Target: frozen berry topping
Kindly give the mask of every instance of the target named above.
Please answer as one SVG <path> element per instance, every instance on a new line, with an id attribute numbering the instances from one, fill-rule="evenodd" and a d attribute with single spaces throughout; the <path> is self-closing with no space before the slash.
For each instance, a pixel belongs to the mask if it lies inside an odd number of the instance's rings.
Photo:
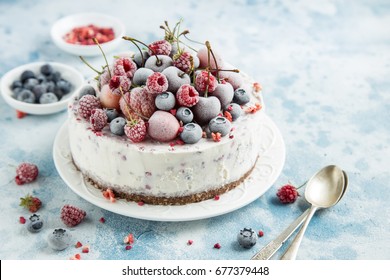
<path id="1" fill-rule="evenodd" d="M 19 165 L 16 170 L 16 175 L 15 180 L 16 184 L 21 185 L 32 182 L 37 178 L 38 174 L 38 168 L 35 164 L 29 163 L 23 163 Z"/>

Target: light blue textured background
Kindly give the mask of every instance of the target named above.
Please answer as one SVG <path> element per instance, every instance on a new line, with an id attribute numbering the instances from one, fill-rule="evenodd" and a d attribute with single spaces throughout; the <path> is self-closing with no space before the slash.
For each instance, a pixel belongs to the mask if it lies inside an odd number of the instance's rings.
<path id="1" fill-rule="evenodd" d="M 0 259 L 66 259 L 80 251 L 74 247 L 58 253 L 51 250 L 46 243 L 46 237 L 51 228 L 64 226 L 59 218 L 59 210 L 66 202 L 87 210 L 88 219 L 72 230 L 74 238 L 91 247 L 90 254 L 82 254 L 82 259 L 248 259 L 277 235 L 308 207 L 302 195 L 293 205 L 281 205 L 275 197 L 276 189 L 290 181 L 298 186 L 326 164 L 337 164 L 349 174 L 350 187 L 343 200 L 334 208 L 317 213 L 310 224 L 299 251 L 298 259 L 390 259 L 389 191 L 390 96 L 390 2 L 385 0 L 341 1 L 259 1 L 252 0 L 220 1 L 104 1 L 100 0 L 74 1 L 10 1 L 0 0 L 0 76 L 16 66 L 33 61 L 58 61 L 74 66 L 88 78 L 93 74 L 77 57 L 64 53 L 53 44 L 50 38 L 50 27 L 59 18 L 69 14 L 87 11 L 101 12 L 116 16 L 126 25 L 127 34 L 147 42 L 160 38 L 162 31 L 158 28 L 166 19 L 172 24 L 182 17 L 194 40 L 209 40 L 225 59 L 253 77 L 263 85 L 267 113 L 281 130 L 286 146 L 286 162 L 280 177 L 267 193 L 248 206 L 229 214 L 199 221 L 174 223 L 144 221 L 117 215 L 101 209 L 81 199 L 68 188 L 59 176 L 53 164 L 52 147 L 55 135 L 66 118 L 66 112 L 45 116 L 29 116 L 17 120 L 14 110 L 0 98 L 0 213 Z M 46 219 L 46 228 L 38 234 L 30 234 L 18 221 L 18 216 L 28 217 L 28 212 L 18 207 L 19 197 L 31 192 L 42 199 L 44 206 L 39 212 Z M 14 183 L 15 167 L 22 161 L 34 162 L 39 166 L 41 174 L 37 182 L 19 187 Z M 264 231 L 264 235 L 251 250 L 241 249 L 236 242 L 236 234 L 245 226 Z M 125 251 L 122 238 L 130 232 L 139 237 L 132 250 Z M 89 59 L 94 66 L 104 64 L 101 58 Z M 123 42 L 117 51 L 130 49 L 129 42 Z M 107 219 L 105 225 L 97 222 L 102 215 Z M 218 242 L 223 246 L 220 250 L 213 249 L 213 245 Z M 185 244 L 190 239 L 194 240 L 192 247 Z"/>

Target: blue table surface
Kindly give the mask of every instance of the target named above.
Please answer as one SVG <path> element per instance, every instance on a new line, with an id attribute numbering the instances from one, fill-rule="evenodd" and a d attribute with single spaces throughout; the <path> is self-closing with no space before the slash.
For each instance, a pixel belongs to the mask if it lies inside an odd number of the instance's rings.
<path id="1" fill-rule="evenodd" d="M 61 207 L 68 203 L 85 209 L 88 218 L 71 231 L 75 241 L 90 245 L 90 252 L 81 256 L 85 259 L 248 259 L 275 237 L 309 206 L 302 194 L 294 204 L 281 205 L 275 195 L 279 187 L 290 182 L 298 186 L 324 166 L 335 163 L 348 173 L 350 185 L 345 197 L 334 207 L 317 213 L 308 227 L 298 254 L 298 259 L 366 259 L 390 259 L 389 191 L 390 95 L 390 5 L 388 1 L 258 1 L 254 0 L 218 1 L 104 1 L 100 0 L 74 1 L 53 1 L 1 0 L 0 7 L 0 76 L 17 66 L 34 61 L 55 61 L 72 65 L 88 79 L 94 74 L 77 57 L 63 52 L 54 45 L 50 37 L 50 26 L 58 19 L 69 14 L 90 11 L 105 13 L 115 16 L 126 25 L 126 34 L 147 42 L 160 38 L 164 34 L 159 27 L 166 19 L 172 24 L 181 18 L 195 40 L 209 40 L 225 59 L 253 77 L 262 84 L 267 113 L 281 130 L 286 148 L 286 161 L 279 177 L 266 193 L 251 204 L 229 214 L 197 221 L 183 222 L 162 222 L 148 221 L 122 216 L 102 209 L 77 196 L 61 179 L 53 163 L 52 150 L 54 138 L 67 117 L 66 111 L 46 116 L 29 115 L 22 119 L 16 118 L 15 111 L 0 98 L 0 198 L 0 259 L 66 259 L 81 251 L 73 246 L 61 252 L 52 251 L 45 239 L 52 228 L 64 226 L 59 217 Z M 29 212 L 18 206 L 20 197 L 28 193 L 41 197 L 44 206 L 38 212 L 45 220 L 45 229 L 33 235 L 19 221 L 20 216 L 29 217 Z M 34 162 L 40 169 L 39 179 L 29 185 L 17 186 L 14 181 L 16 166 L 22 162 Z M 241 249 L 236 241 L 237 232 L 246 226 L 265 233 L 251 249 Z M 131 250 L 124 250 L 123 237 L 132 232 L 137 239 Z M 117 51 L 131 50 L 129 42 L 122 42 Z M 103 58 L 89 58 L 92 65 L 103 65 Z M 219 250 L 212 248 L 217 241 L 222 246 Z M 99 222 L 100 217 L 107 219 L 104 224 Z M 195 241 L 191 246 L 187 245 L 188 240 Z"/>

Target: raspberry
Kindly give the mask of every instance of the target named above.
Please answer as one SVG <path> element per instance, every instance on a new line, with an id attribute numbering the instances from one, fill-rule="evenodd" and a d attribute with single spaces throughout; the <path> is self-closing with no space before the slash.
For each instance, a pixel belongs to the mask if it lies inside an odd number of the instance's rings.
<path id="1" fill-rule="evenodd" d="M 286 204 L 295 202 L 295 201 L 299 195 L 298 191 L 297 190 L 294 186 L 290 185 L 284 185 L 278 190 L 276 195 L 283 204 Z"/>
<path id="2" fill-rule="evenodd" d="M 113 74 L 116 76 L 125 76 L 130 79 L 132 79 L 136 70 L 137 70 L 137 67 L 135 63 L 131 58 L 123 57 L 119 58 L 114 61 L 113 71 Z"/>
<path id="3" fill-rule="evenodd" d="M 166 91 L 168 88 L 168 81 L 165 75 L 159 72 L 156 72 L 147 78 L 146 85 L 146 87 L 149 93 L 150 93 L 154 96 Z"/>
<path id="4" fill-rule="evenodd" d="M 147 134 L 147 127 L 145 122 L 141 119 L 139 119 L 136 124 L 132 124 L 128 125 L 125 126 L 125 133 L 126 135 L 132 142 L 137 143 L 142 142 L 145 138 Z"/>
<path id="5" fill-rule="evenodd" d="M 33 181 L 37 178 L 39 172 L 37 166 L 33 164 L 29 163 L 23 163 L 19 165 L 16 170 L 16 176 L 15 178 L 16 184 L 21 185 L 26 184 L 24 183 L 29 183 Z"/>
<path id="6" fill-rule="evenodd" d="M 152 55 L 169 55 L 172 49 L 172 47 L 170 43 L 168 41 L 164 40 L 160 40 L 149 44 L 149 54 Z"/>
<path id="7" fill-rule="evenodd" d="M 195 87 L 198 91 L 203 92 L 213 92 L 216 88 L 218 84 L 216 79 L 212 74 L 207 71 L 203 70 L 197 75 L 196 76 L 195 83 Z"/>
<path id="8" fill-rule="evenodd" d="M 129 91 L 129 90 L 131 86 L 131 80 L 126 76 L 114 76 L 110 79 L 109 83 L 109 87 L 113 94 L 119 95 L 119 97 L 122 93 Z"/>
<path id="9" fill-rule="evenodd" d="M 173 65 L 177 67 L 179 69 L 188 74 L 189 73 L 193 70 L 193 58 L 190 53 L 186 52 L 182 52 L 175 55 L 174 54 L 173 61 Z"/>
<path id="10" fill-rule="evenodd" d="M 154 99 L 148 92 L 145 88 L 137 87 L 139 88 L 136 88 L 132 89 L 130 93 L 125 95 L 125 98 L 127 102 L 130 106 L 131 108 L 134 112 L 147 118 L 149 118 L 156 110 Z M 127 112 L 130 111 L 126 109 L 127 104 L 124 104 L 124 106 L 121 106 L 123 113 L 130 119 L 135 115 L 131 113 L 133 112 Z"/>
<path id="11" fill-rule="evenodd" d="M 198 103 L 199 99 L 199 94 L 196 89 L 192 86 L 188 84 L 183 84 L 178 90 L 176 94 L 177 101 L 180 106 L 191 107 Z"/>
<path id="12" fill-rule="evenodd" d="M 26 219 L 22 216 L 20 216 L 19 219 L 19 221 L 21 224 L 25 224 L 26 223 Z"/>
<path id="13" fill-rule="evenodd" d="M 27 195 L 23 198 L 20 198 L 21 201 L 19 205 L 29 210 L 30 212 L 34 213 L 38 211 L 41 208 L 42 204 L 41 200 L 39 198 L 31 196 L 32 195 Z"/>
<path id="14" fill-rule="evenodd" d="M 64 223 L 66 225 L 70 227 L 72 227 L 78 225 L 84 219 L 86 215 L 85 211 L 77 207 L 67 204 L 62 207 L 61 212 L 61 219 Z"/>
<path id="15" fill-rule="evenodd" d="M 106 126 L 108 118 L 107 115 L 103 109 L 93 109 L 91 113 L 90 119 L 90 123 L 92 127 L 92 128 L 96 133 L 96 131 L 100 131 Z"/>
<path id="16" fill-rule="evenodd" d="M 84 95 L 79 101 L 78 108 L 78 112 L 83 118 L 88 119 L 91 115 L 93 109 L 101 109 L 101 104 L 99 98 L 96 97 L 92 95 Z"/>

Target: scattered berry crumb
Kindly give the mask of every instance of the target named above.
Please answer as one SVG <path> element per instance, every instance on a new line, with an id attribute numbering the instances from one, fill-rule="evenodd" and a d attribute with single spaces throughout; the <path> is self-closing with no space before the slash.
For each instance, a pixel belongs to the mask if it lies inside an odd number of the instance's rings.
<path id="1" fill-rule="evenodd" d="M 124 248 L 127 250 L 133 249 L 132 248 L 132 246 L 130 245 L 128 245 Z"/>
<path id="2" fill-rule="evenodd" d="M 214 244 L 214 246 L 215 249 L 220 249 L 221 247 L 222 246 L 218 243 Z"/>
<path id="3" fill-rule="evenodd" d="M 145 203 L 143 201 L 139 201 L 137 204 L 140 206 L 143 206 Z"/>
<path id="4" fill-rule="evenodd" d="M 87 245 L 85 246 L 83 246 L 82 251 L 82 253 L 89 253 L 89 246 Z"/>
<path id="5" fill-rule="evenodd" d="M 75 248 L 79 248 L 83 246 L 81 242 L 78 241 L 75 246 Z"/>
<path id="6" fill-rule="evenodd" d="M 104 191 L 102 193 L 105 198 L 109 200 L 113 203 L 116 202 L 115 194 L 114 193 L 112 189 L 109 188 Z"/>
<path id="7" fill-rule="evenodd" d="M 37 177 L 39 172 L 38 168 L 35 164 L 29 163 L 22 163 L 17 167 L 16 172 L 16 174 L 15 181 L 17 185 L 24 185 L 22 184 L 33 182 Z"/>
<path id="8" fill-rule="evenodd" d="M 98 220 L 102 223 L 105 223 L 105 219 L 106 218 L 102 217 Z"/>
<path id="9" fill-rule="evenodd" d="M 187 245 L 192 245 L 193 244 L 193 240 L 188 240 Z"/>
<path id="10" fill-rule="evenodd" d="M 16 117 L 19 119 L 24 118 L 27 114 L 27 113 L 17 110 L 16 111 Z"/>
<path id="11" fill-rule="evenodd" d="M 264 233 L 261 229 L 258 233 L 259 238 L 260 237 L 263 237 Z"/>
<path id="12" fill-rule="evenodd" d="M 253 84 L 253 88 L 255 92 L 260 92 L 262 89 L 262 87 L 260 83 L 256 82 L 254 83 Z"/>
<path id="13" fill-rule="evenodd" d="M 19 219 L 19 221 L 21 224 L 25 224 L 26 223 L 26 219 L 22 216 L 20 216 Z"/>
<path id="14" fill-rule="evenodd" d="M 214 197 L 214 201 L 215 199 L 216 201 L 220 199 L 220 196 L 219 195 L 215 195 Z"/>
<path id="15" fill-rule="evenodd" d="M 76 254 L 69 259 L 71 260 L 81 260 L 81 255 L 80 254 Z"/>
<path id="16" fill-rule="evenodd" d="M 134 237 L 132 233 L 131 233 L 124 238 L 124 243 L 127 244 L 133 244 L 134 242 Z"/>
<path id="17" fill-rule="evenodd" d="M 216 142 L 220 142 L 221 140 L 221 133 L 217 132 L 217 133 L 212 132 L 214 133 L 211 133 L 213 141 Z"/>

